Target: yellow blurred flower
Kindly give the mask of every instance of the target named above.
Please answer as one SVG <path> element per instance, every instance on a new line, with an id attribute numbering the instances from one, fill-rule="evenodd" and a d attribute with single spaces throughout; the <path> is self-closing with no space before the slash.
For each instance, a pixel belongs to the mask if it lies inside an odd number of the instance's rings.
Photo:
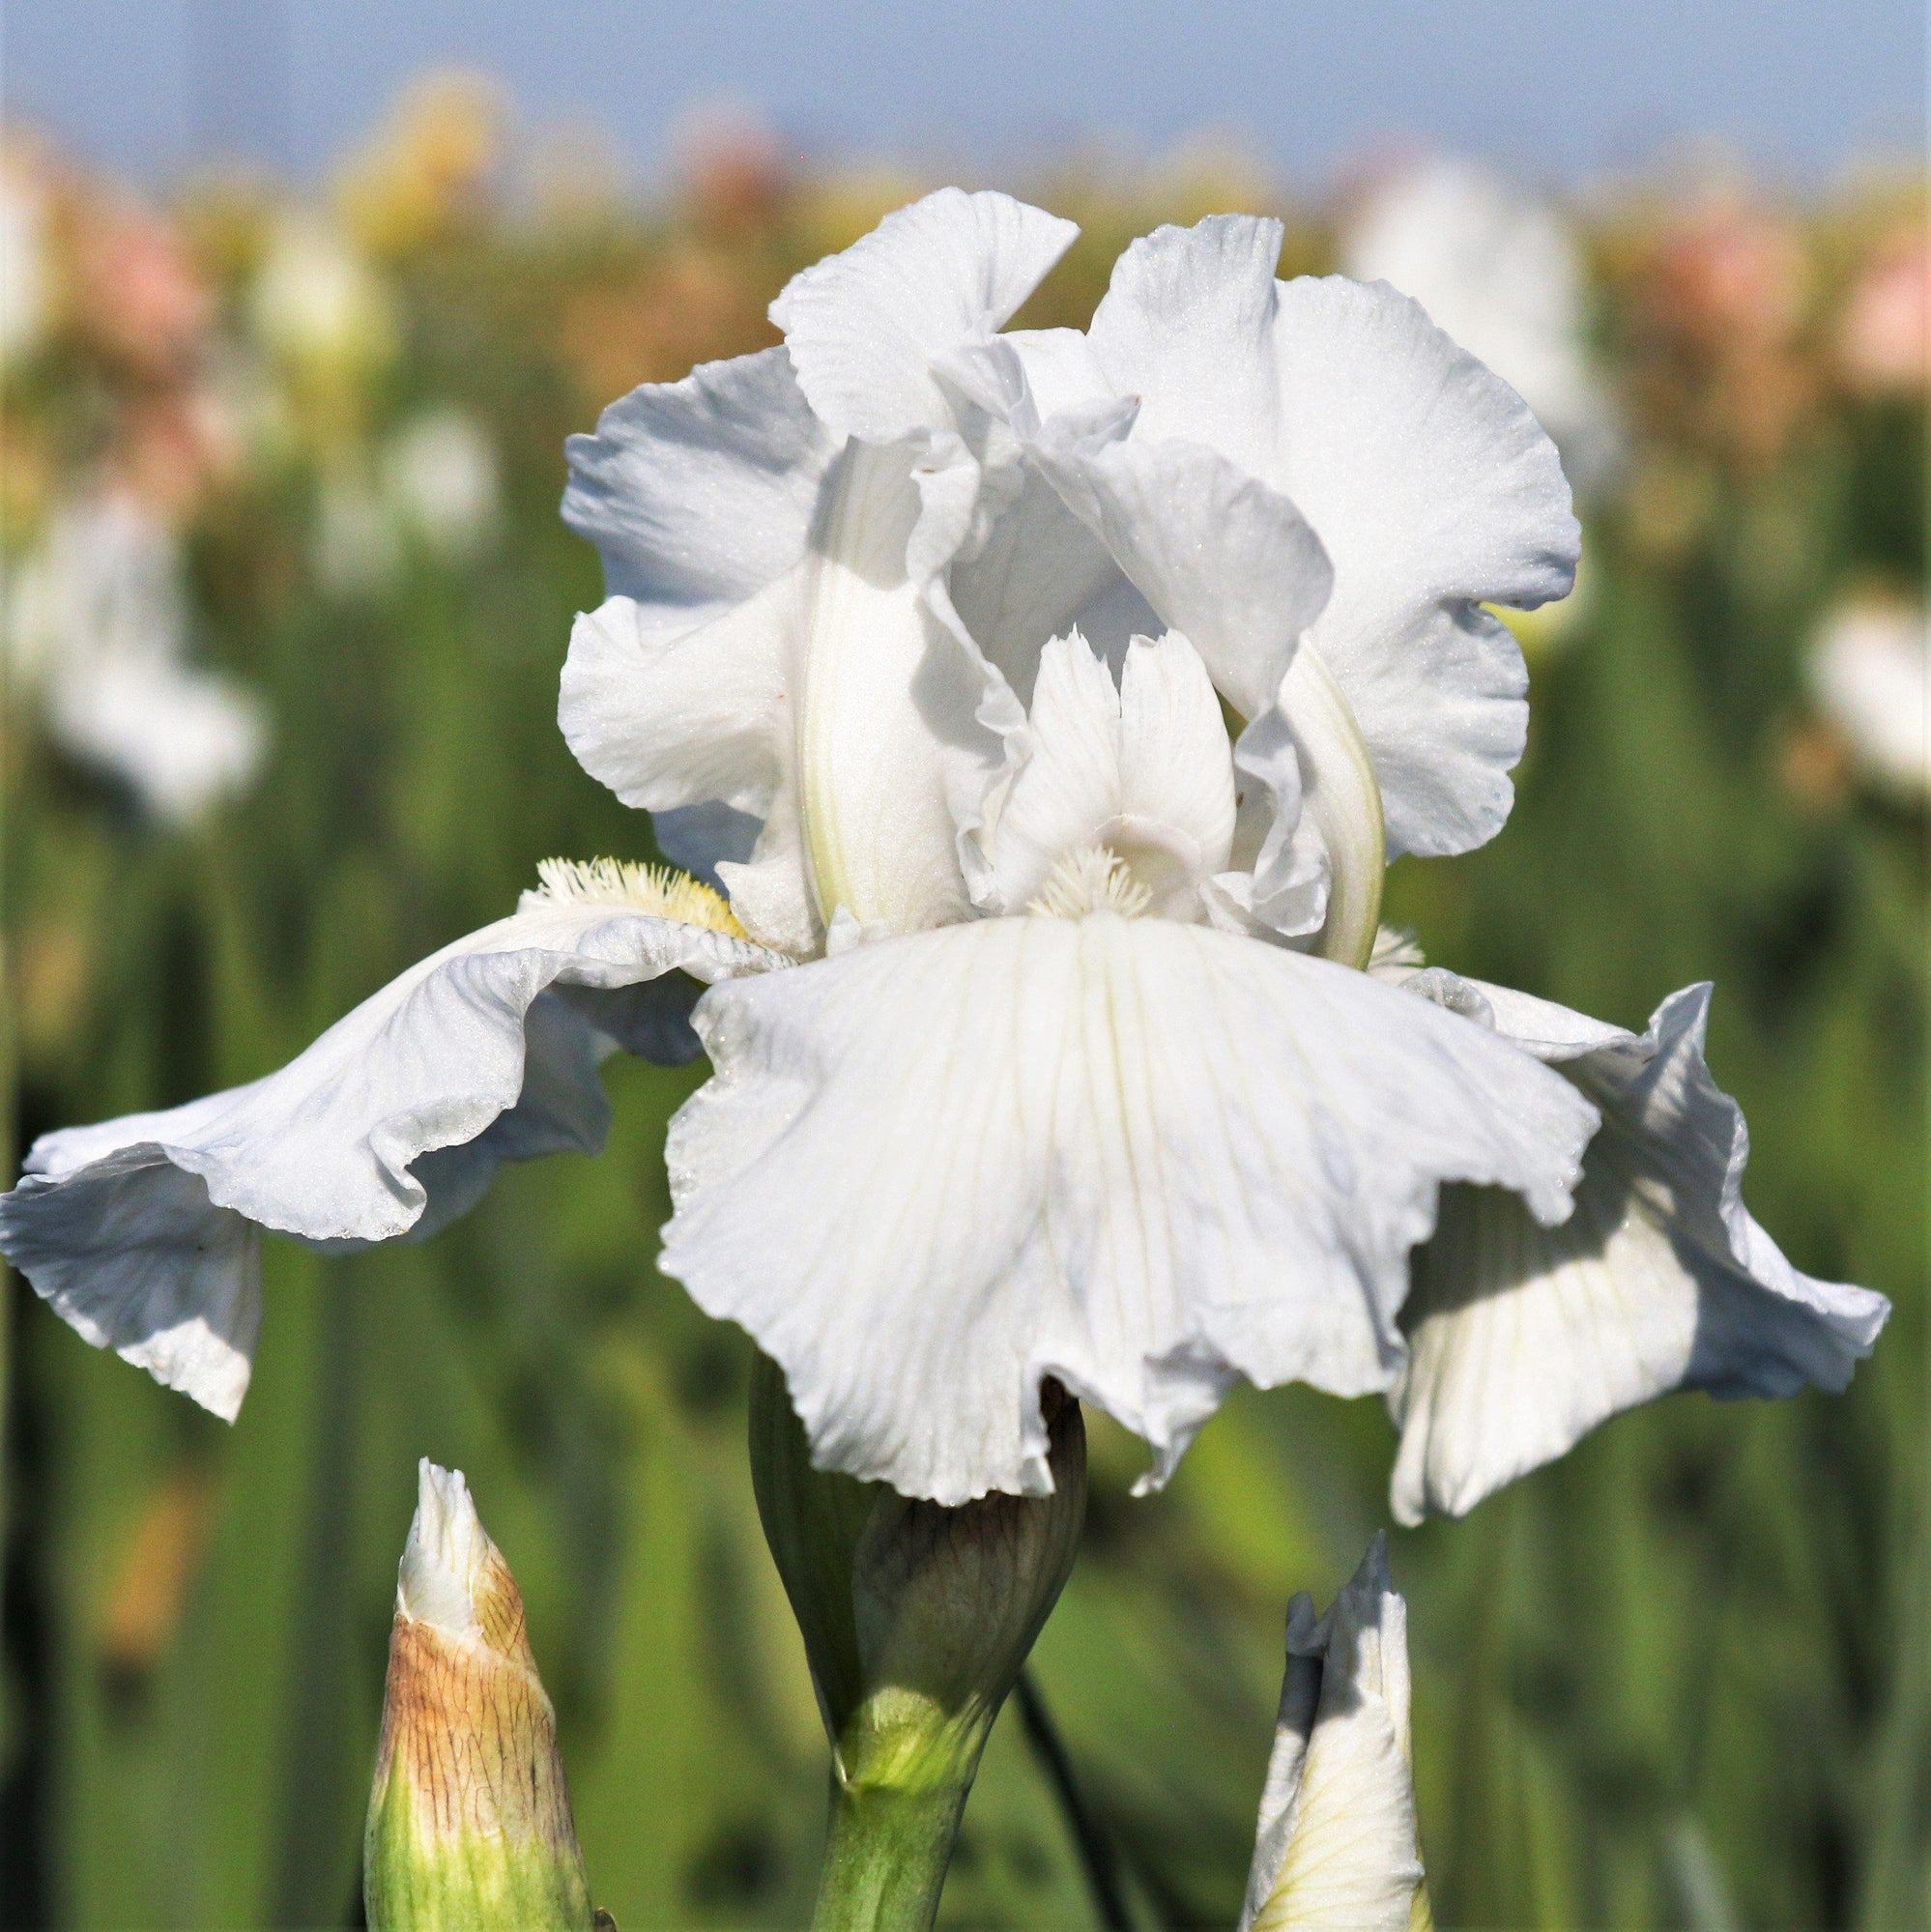
<path id="1" fill-rule="evenodd" d="M 399 351 L 399 332 L 394 302 L 385 277 L 342 229 L 313 215 L 291 212 L 277 221 L 250 294 L 251 318 L 258 339 L 286 375 L 296 408 L 324 447 L 352 438 L 361 429 L 370 384 Z"/>
<path id="2" fill-rule="evenodd" d="M 381 259 L 404 254 L 442 234 L 474 204 L 501 158 L 506 114 L 504 98 L 493 80 L 474 72 L 447 71 L 429 74 L 410 88 L 377 135 L 345 164 L 338 178 L 336 198 L 346 226 L 362 245 Z"/>

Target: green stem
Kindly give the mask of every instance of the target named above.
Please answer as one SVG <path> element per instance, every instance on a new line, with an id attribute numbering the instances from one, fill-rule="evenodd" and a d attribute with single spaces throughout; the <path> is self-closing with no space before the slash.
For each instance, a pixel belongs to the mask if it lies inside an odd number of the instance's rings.
<path id="1" fill-rule="evenodd" d="M 966 1779 L 914 1786 L 835 1782 L 829 1831 L 813 1924 L 814 1932 L 926 1932 L 933 1925 L 970 1784 Z"/>

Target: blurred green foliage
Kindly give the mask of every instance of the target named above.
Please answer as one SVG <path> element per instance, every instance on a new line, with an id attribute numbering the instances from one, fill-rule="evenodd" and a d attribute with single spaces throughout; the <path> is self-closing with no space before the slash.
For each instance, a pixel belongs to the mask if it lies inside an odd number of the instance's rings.
<path id="1" fill-rule="evenodd" d="M 1746 212 L 1794 241 L 1810 279 L 1774 342 L 1696 305 L 1694 234 L 1660 199 L 1594 228 L 1603 356 L 1629 411 L 1624 477 L 1588 506 L 1587 582 L 1567 623 L 1531 632 L 1536 721 L 1510 828 L 1468 859 L 1398 866 L 1391 897 L 1433 957 L 1634 1026 L 1677 985 L 1717 980 L 1712 1060 L 1755 1129 L 1750 1203 L 1804 1269 L 1884 1288 L 1898 1314 L 1847 1396 L 1733 1406 L 1681 1397 L 1623 1418 L 1463 1521 L 1395 1536 L 1393 1565 L 1412 1606 L 1421 1813 L 1440 1922 L 1475 1926 L 1899 1926 L 1931 1922 L 1931 1637 L 1927 1617 L 1923 809 L 1870 792 L 1805 695 L 1803 649 L 1832 602 L 1874 579 L 1909 593 L 1922 586 L 1922 392 L 1867 395 L 1830 374 L 1828 318 L 1906 203 L 1877 187 L 1826 210 Z M 798 1923 L 808 1913 L 821 1825 L 825 1752 L 799 1646 L 759 1533 L 742 1447 L 748 1348 L 653 1271 L 665 1119 L 703 1073 L 613 1064 L 610 1148 L 506 1172 L 476 1214 L 428 1243 L 328 1261 L 274 1241 L 255 1385 L 232 1430 L 80 1341 L 14 1283 L 9 1428 L 4 1907 L 12 1923 L 183 1927 L 351 1923 L 393 1581 L 421 1454 L 462 1468 L 519 1579 L 560 1726 L 594 1891 L 623 1927 Z M 210 304 L 188 352 L 159 365 L 77 307 L 9 394 L 7 512 L 16 553 L 65 491 L 115 465 L 166 498 L 189 565 L 200 650 L 268 699 L 274 748 L 254 789 L 189 832 L 160 829 L 9 706 L 5 901 L 21 1133 L 174 1101 L 269 1070 L 415 958 L 503 912 L 549 854 L 649 856 L 648 827 L 576 769 L 553 724 L 571 615 L 599 598 L 596 559 L 558 523 L 562 437 L 628 385 L 767 341 L 763 306 L 792 269 L 858 233 L 913 186 L 882 175 L 789 180 L 757 149 L 710 154 L 669 206 L 644 214 L 575 176 L 515 205 L 491 192 L 488 103 L 445 90 L 345 176 L 331 220 L 386 292 L 389 339 L 276 362 L 247 293 L 280 218 L 272 196 L 227 184 L 186 196 L 168 232 Z M 1291 1590 L 1332 1594 L 1383 1516 L 1392 1435 L 1378 1408 L 1291 1390 L 1231 1400 L 1159 1499 L 1129 1500 L 1137 1449 L 1100 1420 L 1086 1545 L 1034 1667 L 1145 1925 L 1227 1924 L 1236 1917 L 1280 1677 L 1280 1622 Z M 501 505 L 484 540 L 455 556 L 401 530 L 382 566 L 331 578 L 316 546 L 331 494 L 375 475 L 382 438 L 425 403 L 465 410 L 497 453 Z M 1052 1790 L 1008 1711 L 970 1803 L 944 1921 L 1015 1927 L 1095 1922 Z M 1138 179 L 1084 168 L 1033 189 L 1089 230 L 1026 319 L 1081 322 L 1131 233 L 1267 192 L 1210 169 Z M 241 373 L 243 427 L 153 485 L 144 414 Z M 1290 224 L 1289 267 L 1322 266 L 1332 243 L 1309 216 Z M 63 177 L 64 222 L 84 226 L 96 187 Z"/>

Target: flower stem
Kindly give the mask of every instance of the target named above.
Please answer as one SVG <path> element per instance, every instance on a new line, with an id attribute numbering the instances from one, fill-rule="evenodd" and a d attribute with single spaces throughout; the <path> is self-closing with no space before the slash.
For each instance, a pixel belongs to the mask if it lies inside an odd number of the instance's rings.
<path id="1" fill-rule="evenodd" d="M 813 1923 L 814 1932 L 926 1932 L 933 1924 L 970 1783 L 968 1777 L 918 1786 L 835 1782 L 830 1826 Z"/>
<path id="2" fill-rule="evenodd" d="M 1025 1736 L 1055 1792 L 1076 1848 L 1101 1924 L 1110 1932 L 1131 1932 L 1132 1922 L 1125 1904 L 1115 1849 L 1107 1831 L 1086 1808 L 1069 1756 L 1029 1669 L 1022 1671 L 1015 1689 Z"/>

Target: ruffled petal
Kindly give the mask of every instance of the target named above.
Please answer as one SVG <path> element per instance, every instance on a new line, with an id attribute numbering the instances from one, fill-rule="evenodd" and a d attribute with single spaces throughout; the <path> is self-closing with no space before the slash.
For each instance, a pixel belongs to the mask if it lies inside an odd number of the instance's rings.
<path id="1" fill-rule="evenodd" d="M 1409 987 L 1492 1024 L 1563 1071 L 1600 1109 L 1604 1124 L 1587 1150 L 1573 1216 L 1559 1227 L 1537 1226 L 1508 1197 L 1487 1189 L 1449 1188 L 1433 1238 L 1416 1254 L 1414 1290 L 1403 1315 L 1412 1354 L 1389 1399 L 1401 1437 L 1391 1500 L 1398 1519 L 1413 1523 L 1428 1509 L 1459 1515 L 1506 1483 L 1560 1456 L 1609 1416 L 1676 1388 L 1702 1388 L 1720 1396 L 1786 1396 L 1807 1383 L 1841 1390 L 1888 1317 L 1888 1302 L 1867 1289 L 1813 1280 L 1795 1269 L 1742 1204 L 1747 1137 L 1740 1110 L 1713 1081 L 1703 1058 L 1709 987 L 1690 987 L 1664 1001 L 1641 1038 L 1508 990 L 1431 972 L 1410 978 Z"/>
<path id="2" fill-rule="evenodd" d="M 812 945 L 815 918 L 794 822 L 773 804 L 790 781 L 793 721 L 786 695 L 809 591 L 807 559 L 840 442 L 812 415 L 782 349 L 704 365 L 677 385 L 645 385 L 603 412 L 596 435 L 571 437 L 564 520 L 600 548 L 611 601 L 577 620 L 562 682 L 558 722 L 578 762 L 627 803 L 652 811 L 664 853 L 714 881 L 720 862 L 751 863 L 766 818 L 786 821 L 763 838 L 753 891 L 759 936 L 792 951 Z"/>
<path id="3" fill-rule="evenodd" d="M 48 1134 L 33 1145 L 22 1182 L 0 1201 L 0 1248 L 83 1337 L 116 1350 L 221 1415 L 232 1417 L 245 1392 L 259 1312 L 258 1228 L 267 1226 L 329 1248 L 429 1232 L 471 1206 L 501 1161 L 601 1145 L 609 1117 L 595 1071 L 609 1041 L 675 1043 L 666 1015 L 640 1007 L 635 989 L 675 972 L 705 982 L 789 963 L 740 937 L 612 906 L 528 896 L 520 912 L 455 942 L 374 995 L 284 1068 L 246 1085 L 172 1109 Z"/>
<path id="4" fill-rule="evenodd" d="M 1204 659 L 1215 685 L 1245 717 L 1252 718 L 1273 702 L 1299 639 L 1321 612 L 1334 583 L 1324 547 L 1295 505 L 1201 443 L 1128 441 L 1098 446 L 1054 436 L 1050 421 L 1029 453 L 1073 512 L 1096 533 L 1166 627 L 1183 632 Z"/>
<path id="5" fill-rule="evenodd" d="M 1240 1932 L 1290 1932 L 1291 1928 L 1334 1928 L 1334 1932 L 1406 1932 L 1428 1923 L 1411 1769 L 1410 1698 L 1404 1601 L 1392 1586 L 1383 1536 L 1377 1535 L 1350 1583 L 1318 1621 L 1305 1592 L 1288 1606 L 1287 1663 Z"/>
<path id="6" fill-rule="evenodd" d="M 856 244 L 796 274 L 770 307 L 804 392 L 817 416 L 838 433 L 882 443 L 955 424 L 951 406 L 933 374 L 934 364 L 963 344 L 999 330 L 1064 252 L 1078 233 L 1077 225 L 999 193 L 947 187 L 895 212 Z"/>
<path id="7" fill-rule="evenodd" d="M 652 627 L 676 631 L 754 594 L 801 560 L 819 504 L 821 484 L 843 441 L 813 415 L 783 348 L 701 365 L 679 383 L 644 385 L 603 411 L 595 434 L 570 436 L 565 447 L 570 473 L 562 511 L 570 528 L 595 544 L 603 559 L 609 594 L 631 597 L 654 615 Z"/>
<path id="8" fill-rule="evenodd" d="M 1276 476 L 1282 401 L 1274 368 L 1277 281 L 1283 225 L 1272 218 L 1225 214 L 1208 217 L 1192 227 L 1164 226 L 1131 244 L 1118 259 L 1088 332 L 1091 358 L 1116 393 L 1139 397 L 1136 439 L 1207 444 L 1251 476 L 1273 482 Z"/>
<path id="9" fill-rule="evenodd" d="M 1515 392 L 1433 328 L 1420 305 L 1388 288 L 1333 277 L 1282 284 L 1275 338 L 1281 393 L 1279 459 L 1266 479 L 1291 499 L 1318 533 L 1335 567 L 1335 590 L 1310 637 L 1344 693 L 1375 762 L 1392 852 L 1449 853 L 1482 845 L 1506 820 L 1526 727 L 1526 672 L 1513 636 L 1482 604 L 1533 606 L 1566 594 L 1572 583 L 1580 539 L 1556 450 Z"/>
<path id="10" fill-rule="evenodd" d="M 1473 1178 L 1524 1191 L 1538 1216 L 1558 1217 L 1596 1113 L 1571 1085 L 1482 1029 L 1356 972 L 1206 928 L 1101 912 L 1084 919 L 994 918 L 863 946 L 795 971 L 712 989 L 694 1016 L 717 1073 L 673 1121 L 668 1155 L 677 1202 L 661 1262 L 710 1313 L 739 1321 L 780 1364 L 819 1462 L 952 1505 L 994 1489 L 1040 1494 L 1050 1488 L 1037 1387 L 1049 1374 L 1109 1411 L 1153 1446 L 1160 1482 L 1237 1375 L 1266 1386 L 1298 1377 L 1341 1394 L 1385 1389 L 1398 1365 L 1408 1250 L 1430 1230 L 1438 1182 Z"/>

